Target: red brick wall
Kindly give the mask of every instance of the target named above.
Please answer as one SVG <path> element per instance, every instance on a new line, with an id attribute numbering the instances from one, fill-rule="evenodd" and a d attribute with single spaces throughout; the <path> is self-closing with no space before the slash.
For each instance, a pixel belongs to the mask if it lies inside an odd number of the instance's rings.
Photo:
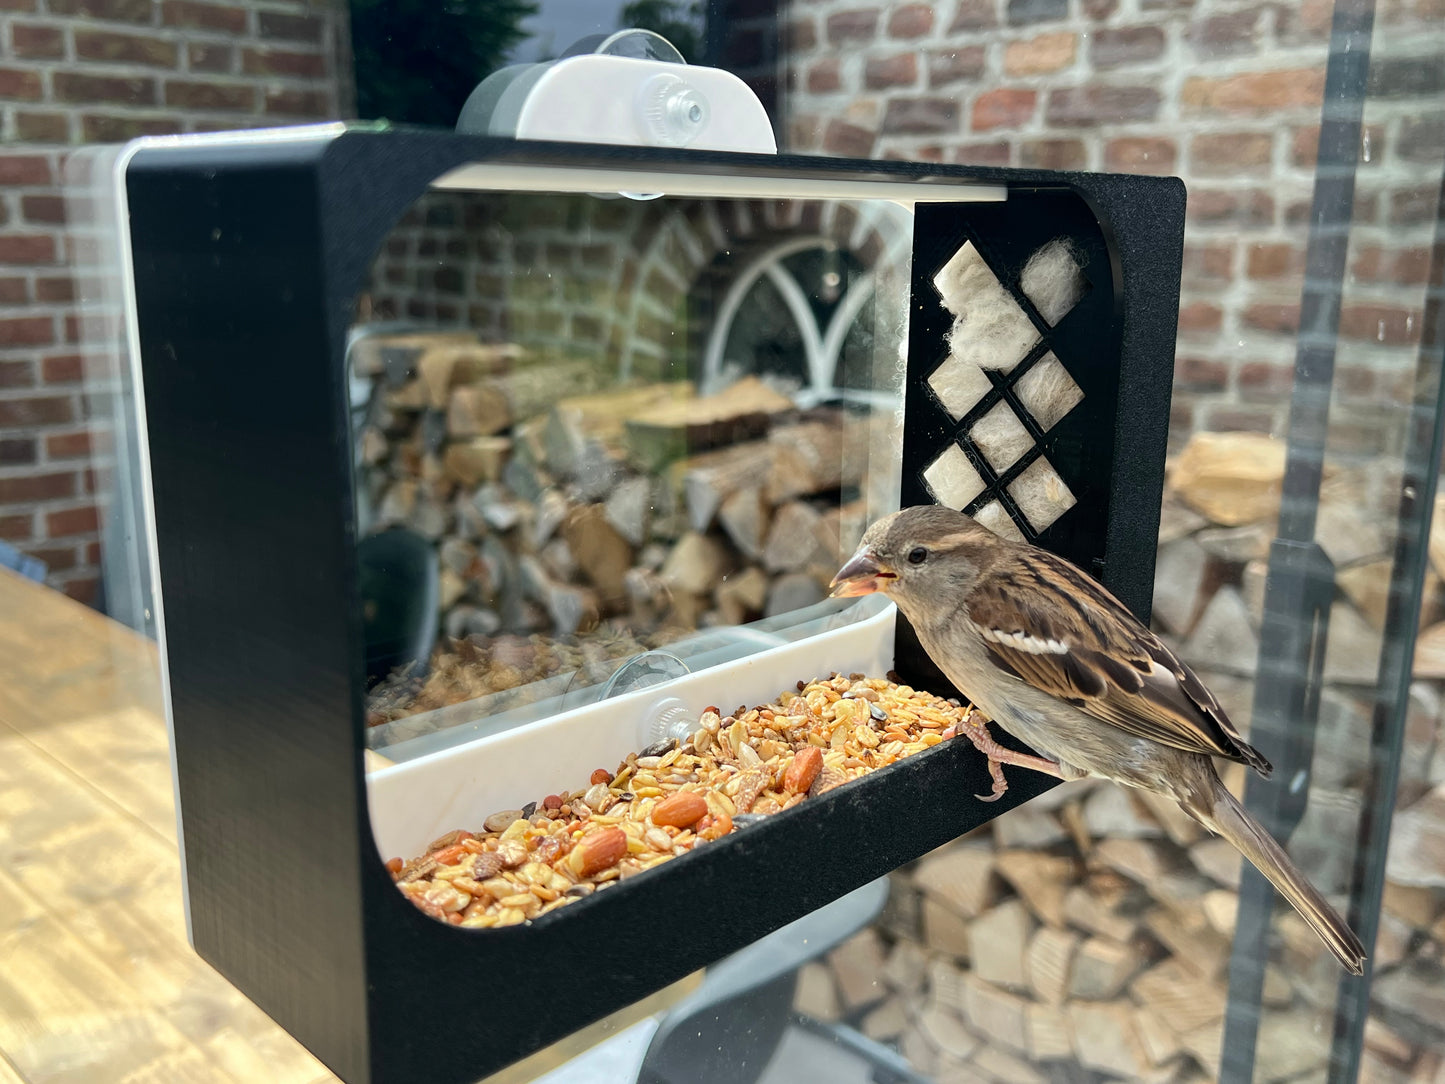
<path id="1" fill-rule="evenodd" d="M 935 3 L 871 3 L 866 0 L 795 0 L 789 25 L 787 131 L 792 150 L 963 163 L 1176 174 L 1189 184 L 1189 205 L 1172 436 L 1176 445 L 1196 429 L 1283 431 L 1292 372 L 1332 5 L 1326 0 L 1241 5 L 1240 0 L 939 0 Z M 1409 394 L 1445 136 L 1445 7 L 1440 0 L 1378 0 L 1365 154 L 1360 166 L 1331 438 L 1343 455 L 1398 451 L 1400 401 Z"/>
<path id="2" fill-rule="evenodd" d="M 63 199 L 57 182 L 68 145 L 123 141 L 135 136 L 294 124 L 349 114 L 351 77 L 344 6 L 264 0 L 204 4 L 195 0 L 0 0 L 0 273 L 0 538 L 47 562 L 50 582 L 78 598 L 93 598 L 100 548 L 95 475 L 103 437 L 88 423 L 81 379 L 82 366 L 65 245 Z"/>

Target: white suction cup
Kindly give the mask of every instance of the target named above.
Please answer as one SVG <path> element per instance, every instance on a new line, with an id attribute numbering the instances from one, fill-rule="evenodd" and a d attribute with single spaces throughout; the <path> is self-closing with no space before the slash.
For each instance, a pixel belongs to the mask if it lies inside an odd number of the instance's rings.
<path id="1" fill-rule="evenodd" d="M 686 64 L 678 50 L 662 37 L 650 31 L 632 29 L 581 40 L 555 62 L 512 66 L 490 75 L 471 93 L 456 124 L 459 132 L 519 139 L 666 147 L 776 154 L 776 141 L 768 115 L 753 91 L 735 75 L 715 68 Z"/>

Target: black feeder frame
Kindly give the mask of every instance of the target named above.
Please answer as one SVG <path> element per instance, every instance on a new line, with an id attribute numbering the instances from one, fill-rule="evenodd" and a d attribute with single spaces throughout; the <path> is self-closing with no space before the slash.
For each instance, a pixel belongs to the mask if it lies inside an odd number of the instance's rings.
<path id="1" fill-rule="evenodd" d="M 131 251 L 191 941 L 198 953 L 348 1082 L 382 1084 L 415 1080 L 419 1066 L 438 1084 L 472 1082 L 666 985 L 966 832 L 1053 785 L 1044 775 L 1016 772 L 1004 801 L 984 805 L 985 763 L 967 742 L 947 742 L 523 926 L 469 931 L 434 922 L 397 891 L 372 840 L 364 776 L 364 679 L 344 349 L 364 276 L 389 229 L 440 174 L 476 162 L 698 174 L 1005 186 L 1005 202 L 916 205 L 902 489 L 904 505 L 930 502 L 918 472 L 949 438 L 977 456 L 927 388 L 949 321 L 930 280 L 965 239 L 975 243 L 1085 394 L 1083 403 L 1042 439 L 1042 447 L 1079 502 L 1035 540 L 1091 570 L 1143 619 L 1149 617 L 1170 399 L 1186 193 L 1177 179 L 515 142 L 435 132 L 358 127 L 317 129 L 313 137 L 143 142 L 124 169 Z M 1017 285 L 1027 255 L 1061 234 L 1072 241 L 1091 289 L 1053 329 L 1041 321 Z M 900 618 L 894 664 L 905 680 L 948 694 Z M 1008 399 L 1033 354 L 986 398 Z M 986 473 L 992 495 L 1009 482 Z"/>

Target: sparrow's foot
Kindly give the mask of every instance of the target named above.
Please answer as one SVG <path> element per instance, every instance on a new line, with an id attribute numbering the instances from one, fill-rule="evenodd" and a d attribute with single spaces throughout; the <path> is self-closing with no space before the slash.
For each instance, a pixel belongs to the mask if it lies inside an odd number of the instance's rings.
<path id="1" fill-rule="evenodd" d="M 974 795 L 977 799 L 983 802 L 995 802 L 1008 790 L 1008 785 L 1003 773 L 1002 764 L 998 761 L 991 758 L 988 761 L 988 767 L 993 783 L 993 788 L 991 794 L 987 796 L 981 795 Z"/>
<path id="2" fill-rule="evenodd" d="M 1009 764 L 1048 774 L 1061 779 L 1065 777 L 1058 763 L 1045 758 L 1024 754 L 1005 748 L 992 739 L 983 722 L 973 722 L 973 711 L 969 712 L 963 724 L 956 728 L 958 734 L 966 738 L 988 758 L 990 774 L 993 780 L 993 793 L 989 797 L 978 796 L 985 801 L 995 801 L 1008 789 L 1002 773 L 1002 764 Z"/>

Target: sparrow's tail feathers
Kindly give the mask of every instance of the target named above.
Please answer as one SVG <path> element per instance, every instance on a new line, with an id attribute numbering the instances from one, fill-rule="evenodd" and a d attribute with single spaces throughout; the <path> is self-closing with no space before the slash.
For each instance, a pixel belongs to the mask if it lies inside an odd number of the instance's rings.
<path id="1" fill-rule="evenodd" d="M 1281 893 L 1315 931 L 1348 971 L 1355 975 L 1362 975 L 1366 956 L 1363 944 L 1349 926 L 1295 865 L 1277 842 L 1235 799 L 1221 783 L 1217 782 L 1211 827 L 1240 851 Z"/>

